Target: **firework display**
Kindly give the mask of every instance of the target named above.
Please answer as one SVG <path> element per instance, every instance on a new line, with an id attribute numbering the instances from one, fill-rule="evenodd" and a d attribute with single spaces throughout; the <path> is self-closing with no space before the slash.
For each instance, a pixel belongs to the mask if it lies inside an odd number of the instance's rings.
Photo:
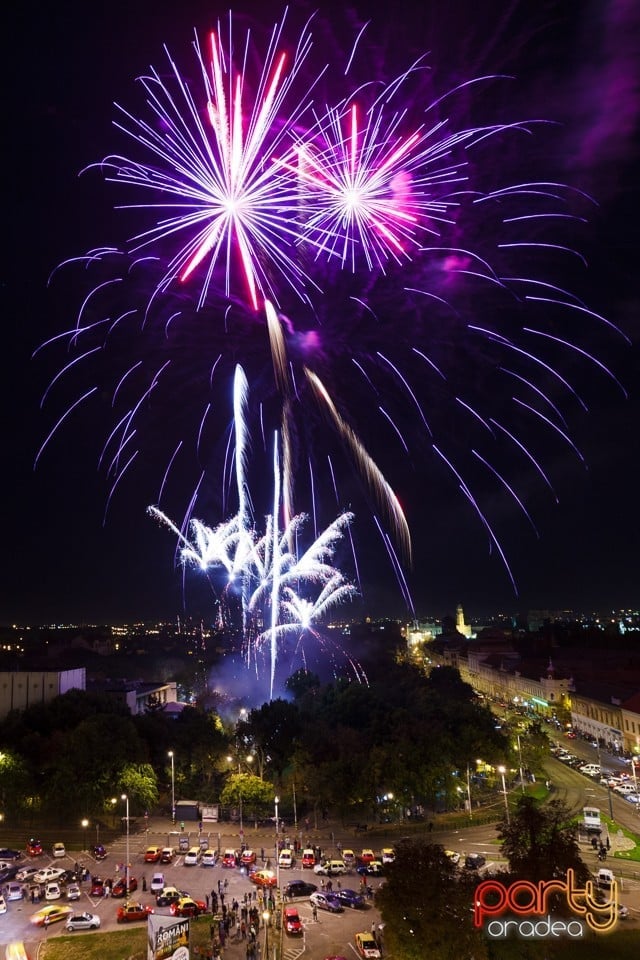
<path id="1" fill-rule="evenodd" d="M 106 395 L 113 413 L 98 460 L 110 477 L 110 502 L 126 474 L 150 451 L 161 466 L 153 511 L 179 537 L 183 563 L 224 572 L 239 599 L 248 651 L 269 643 L 272 683 L 279 639 L 312 629 L 330 607 L 355 590 L 329 561 L 328 544 L 349 527 L 354 496 L 366 501 L 407 603 L 412 604 L 404 573 L 411 560 L 411 523 L 399 494 L 407 468 L 425 479 L 448 472 L 516 587 L 490 508 L 496 487 L 533 527 L 524 487 L 555 495 L 553 477 L 543 464 L 549 449 L 584 459 L 570 433 L 569 418 L 589 405 L 575 385 L 577 366 L 622 390 L 616 378 L 587 345 L 594 329 L 624 340 L 624 335 L 558 280 L 558 262 L 582 270 L 585 260 L 570 241 L 592 204 L 588 196 L 550 178 L 521 176 L 527 141 L 545 132 L 542 120 L 468 122 L 469 102 L 490 101 L 492 89 L 511 81 L 499 76 L 472 77 L 448 90 L 434 91 L 426 57 L 403 67 L 391 81 L 360 73 L 367 62 L 367 30 L 357 32 L 355 45 L 323 63 L 311 20 L 296 32 L 284 17 L 264 37 L 240 30 L 231 14 L 204 38 L 196 37 L 187 73 L 165 49 L 167 66 L 143 76 L 141 112 L 119 107 L 117 124 L 129 151 L 108 157 L 97 167 L 125 199 L 119 203 L 137 222 L 126 245 L 92 250 L 66 266 L 82 266 L 89 290 L 71 327 L 43 346 L 68 352 L 44 399 L 63 393 L 63 409 L 41 447 L 39 458 L 59 429 Z M 168 521 L 163 500 L 174 503 L 184 476 L 191 479 L 181 522 Z M 299 557 L 295 544 L 305 513 L 312 517 L 314 547 Z M 265 494 L 272 499 L 265 535 L 255 533 L 254 502 Z M 203 514 L 223 518 L 216 526 L 194 518 Z M 320 517 L 340 515 L 323 533 Z"/>

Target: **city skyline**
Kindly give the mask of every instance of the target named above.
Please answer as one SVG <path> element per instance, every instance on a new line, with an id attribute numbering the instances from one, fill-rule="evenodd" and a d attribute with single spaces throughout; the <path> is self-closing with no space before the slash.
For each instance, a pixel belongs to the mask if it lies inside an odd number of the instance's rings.
<path id="1" fill-rule="evenodd" d="M 624 32 L 607 10 L 601 10 L 603 61 L 590 81 L 603 97 L 587 118 L 575 76 L 586 77 L 596 5 L 576 7 L 548 3 L 534 16 L 517 3 L 518 17 L 509 17 L 505 2 L 502 32 L 492 40 L 498 54 L 489 63 L 469 62 L 471 37 L 489 42 L 490 27 L 471 19 L 463 36 L 451 34 L 452 26 L 427 17 L 420 40 L 438 70 L 445 55 L 450 61 L 444 87 L 461 74 L 486 69 L 515 73 L 513 115 L 544 116 L 563 125 L 561 135 L 538 137 L 546 171 L 592 194 L 600 205 L 583 235 L 591 266 L 583 278 L 589 305 L 635 341 L 625 350 L 603 339 L 593 347 L 601 361 L 611 365 L 630 395 L 628 401 L 603 382 L 587 384 L 590 412 L 572 423 L 571 435 L 585 456 L 586 469 L 556 448 L 545 465 L 553 473 L 558 505 L 531 489 L 526 490 L 540 538 L 524 533 L 515 506 L 504 493 L 492 503 L 519 591 L 516 596 L 500 563 L 488 555 L 488 540 L 463 495 L 432 459 L 408 461 L 400 485 L 414 544 L 414 571 L 408 575 L 418 617 L 424 610 L 451 611 L 460 600 L 468 610 L 545 608 L 612 609 L 638 605 L 640 516 L 636 490 L 638 425 L 640 421 L 637 295 L 631 269 L 637 249 L 630 208 L 638 202 L 630 181 L 637 156 L 630 132 L 638 116 L 638 98 L 630 77 L 632 29 L 627 44 L 612 45 Z M 58 262 L 124 233 L 101 185 L 75 176 L 80 168 L 115 149 L 112 100 L 128 101 L 134 77 L 159 60 L 162 41 L 177 49 L 195 28 L 207 26 L 202 4 L 189 3 L 172 30 L 175 17 L 163 9 L 150 31 L 143 1 L 129 23 L 132 34 L 117 64 L 108 64 L 110 49 L 118 43 L 117 13 L 77 15 L 71 26 L 49 10 L 33 35 L 14 11 L 17 45 L 8 80 L 21 91 L 16 120 L 24 154 L 11 211 L 16 245 L 3 265 L 8 366 L 3 377 L 5 546 L 0 599 L 0 621 L 41 623 L 70 618 L 92 622 L 174 618 L 183 608 L 181 573 L 174 568 L 171 542 L 144 514 L 150 501 L 149 468 L 117 492 L 104 528 L 101 523 L 109 487 L 84 452 L 91 442 L 86 421 L 54 442 L 34 474 L 31 467 L 47 428 L 37 405 L 47 385 L 46 367 L 28 358 L 41 341 L 68 327 L 78 293 L 70 287 L 62 304 L 46 291 L 46 278 Z M 410 618 L 382 543 L 364 531 L 360 576 L 363 596 L 354 609 L 376 616 L 384 612 Z M 212 618 L 215 586 L 205 579 L 187 585 L 187 615 Z M 603 85 L 629 80 L 618 129 L 606 130 Z M 17 70 L 28 35 L 32 68 L 25 79 Z M 37 186 L 44 171 L 50 183 L 44 199 Z M 51 154 L 45 167 L 40 150 L 44 141 Z M 356 511 L 355 528 L 366 523 L 362 509 Z M 213 524 L 227 520 L 229 515 L 203 518 Z M 548 94 L 554 84 L 558 98 L 550 105 Z M 471 6 L 457 0 L 459 12 Z"/>

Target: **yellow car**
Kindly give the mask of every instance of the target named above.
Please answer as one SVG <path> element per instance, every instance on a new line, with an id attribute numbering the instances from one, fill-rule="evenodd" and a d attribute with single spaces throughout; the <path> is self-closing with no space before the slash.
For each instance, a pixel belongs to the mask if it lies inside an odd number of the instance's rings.
<path id="1" fill-rule="evenodd" d="M 30 917 L 30 923 L 37 926 L 45 927 L 53 923 L 65 920 L 73 913 L 73 908 L 69 906 L 61 904 L 54 904 L 43 907 Z"/>
<path id="2" fill-rule="evenodd" d="M 381 954 L 375 939 L 371 933 L 367 932 L 364 932 L 355 934 L 355 942 L 356 948 L 360 956 L 366 960 L 379 960 Z"/>

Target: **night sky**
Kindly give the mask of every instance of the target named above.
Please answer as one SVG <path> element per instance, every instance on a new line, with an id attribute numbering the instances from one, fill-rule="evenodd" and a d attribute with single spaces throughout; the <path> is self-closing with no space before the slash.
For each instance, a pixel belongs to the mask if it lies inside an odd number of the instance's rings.
<path id="1" fill-rule="evenodd" d="M 401 67 L 428 51 L 436 88 L 445 91 L 463 79 L 489 72 L 514 76 L 498 107 L 504 116 L 555 121 L 535 134 L 535 172 L 526 176 L 572 184 L 597 200 L 576 242 L 588 259 L 589 269 L 568 277 L 591 308 L 625 332 L 632 344 L 594 324 L 577 341 L 613 370 L 628 392 L 628 399 L 591 364 L 575 373 L 588 399 L 589 415 L 579 412 L 569 423 L 571 436 L 585 456 L 586 468 L 562 445 L 553 445 L 542 459 L 553 480 L 559 503 L 532 486 L 524 491 L 540 536 L 515 519 L 518 511 L 506 495 L 496 493 L 492 513 L 517 583 L 516 595 L 481 526 L 451 476 L 434 463 L 408 458 L 406 468 L 394 476 L 414 535 L 414 565 L 408 576 L 418 615 L 446 615 L 461 601 L 468 617 L 538 608 L 569 608 L 582 611 L 640 607 L 640 509 L 637 490 L 640 449 L 640 318 L 638 290 L 638 143 L 640 36 L 638 5 L 631 0 L 497 1 L 487 6 L 466 0 L 412 4 L 399 0 L 378 16 L 375 4 L 357 3 L 349 15 L 342 4 L 319 4 L 320 13 L 352 37 L 353 26 L 372 18 Z M 11 92 L 4 125 L 5 253 L 2 263 L 2 489 L 4 544 L 0 577 L 0 623 L 100 622 L 171 617 L 183 613 L 211 617 L 213 590 L 205 581 L 184 591 L 181 574 L 174 569 L 174 541 L 144 514 L 158 487 L 153 456 L 118 489 L 103 525 L 109 483 L 96 469 L 96 453 L 108 432 L 102 422 L 73 417 L 33 469 L 35 456 L 54 419 L 39 401 L 59 366 L 32 354 L 40 342 L 72 326 L 84 290 L 69 283 L 57 294 L 47 289 L 47 277 L 58 263 L 98 246 L 124 244 L 130 232 L 112 208 L 114 198 L 96 173 L 77 177 L 82 168 L 127 147 L 112 125 L 115 102 L 134 103 L 134 79 L 151 65 L 163 64 L 162 43 L 177 55 L 187 54 L 194 27 L 204 31 L 227 8 L 210 3 L 133 0 L 97 5 L 65 0 L 58 4 L 34 3 L 5 11 L 4 87 Z M 361 576 L 364 595 L 354 614 L 408 615 L 380 541 L 363 522 Z M 269 25 L 282 9 L 276 4 L 243 5 Z M 433 418 L 446 431 L 446 410 Z M 157 430 L 162 433 L 165 411 L 159 411 Z"/>

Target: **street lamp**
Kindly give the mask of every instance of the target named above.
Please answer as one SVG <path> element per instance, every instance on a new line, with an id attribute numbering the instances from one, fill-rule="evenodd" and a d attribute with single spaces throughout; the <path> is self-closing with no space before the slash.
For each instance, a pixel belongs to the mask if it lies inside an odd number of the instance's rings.
<path id="1" fill-rule="evenodd" d="M 175 826 L 176 818 L 175 791 L 175 777 L 174 754 L 174 750 L 167 752 L 171 762 L 171 787 L 172 809 L 172 822 Z"/>
<path id="2" fill-rule="evenodd" d="M 520 734 L 517 734 L 517 744 L 519 759 L 519 772 L 520 776 L 521 792 L 524 793 L 525 791 L 523 773 L 522 756 Z"/>
<path id="3" fill-rule="evenodd" d="M 84 850 L 86 853 L 88 849 L 87 844 L 87 829 L 89 825 L 89 821 L 86 818 L 81 821 L 81 826 L 83 827 L 84 837 Z"/>
<path id="4" fill-rule="evenodd" d="M 265 945 L 264 954 L 265 960 L 268 960 L 269 948 L 269 927 L 271 916 L 270 912 L 267 910 L 265 910 L 262 915 L 265 929 Z"/>
<path id="5" fill-rule="evenodd" d="M 129 863 L 130 851 L 129 846 L 130 834 L 129 811 L 129 800 L 128 795 L 122 793 L 121 798 L 126 804 L 126 854 L 125 877 L 125 894 L 128 900 L 129 888 Z"/>
<path id="6" fill-rule="evenodd" d="M 507 793 L 505 779 L 506 768 L 503 766 L 499 766 L 497 769 L 501 776 L 505 807 L 507 824 L 511 823 L 510 822 L 510 818 Z"/>
<path id="7" fill-rule="evenodd" d="M 471 790 L 470 767 L 469 763 L 467 763 L 466 778 L 468 810 L 469 812 L 469 819 L 472 820 L 472 807 Z"/>
<path id="8" fill-rule="evenodd" d="M 280 878 L 279 871 L 279 797 L 276 795 L 274 799 L 275 811 L 275 822 L 276 826 L 275 841 L 276 873 L 276 889 L 279 890 L 279 882 Z"/>

